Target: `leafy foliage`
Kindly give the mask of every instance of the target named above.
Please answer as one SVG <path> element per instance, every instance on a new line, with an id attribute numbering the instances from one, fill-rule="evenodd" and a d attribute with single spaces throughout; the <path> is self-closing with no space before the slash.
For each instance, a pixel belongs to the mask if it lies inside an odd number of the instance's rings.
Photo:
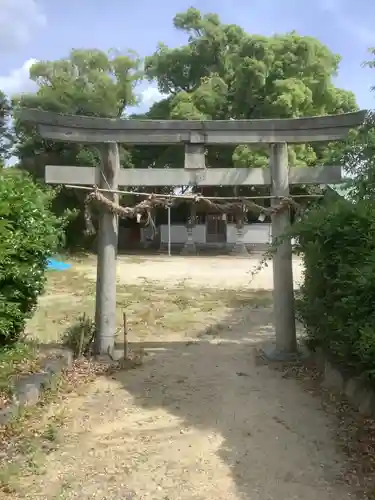
<path id="1" fill-rule="evenodd" d="M 11 107 L 9 102 L 7 98 L 4 93 L 0 91 L 0 168 L 3 167 L 8 156 L 10 151 L 12 135 L 9 129 L 9 122 L 11 111 Z"/>
<path id="2" fill-rule="evenodd" d="M 163 119 L 241 119 L 303 116 L 347 112 L 357 108 L 354 94 L 335 87 L 333 79 L 337 72 L 340 58 L 316 39 L 299 35 L 295 32 L 269 37 L 248 34 L 240 26 L 224 24 L 216 14 L 202 14 L 199 10 L 192 8 L 175 15 L 174 28 L 186 34 L 187 42 L 176 49 L 160 44 L 157 50 L 142 62 L 135 52 L 120 53 L 112 51 L 74 49 L 68 57 L 53 61 L 41 61 L 31 66 L 30 77 L 39 86 L 35 94 L 24 94 L 13 99 L 14 108 L 29 107 L 74 114 L 109 117 Z M 97 166 L 99 159 L 97 148 L 89 145 L 43 141 L 32 126 L 16 121 L 14 155 L 19 158 L 19 166 L 41 181 L 44 177 L 45 164 Z M 122 167 L 182 167 L 184 158 L 182 146 L 119 147 Z M 237 146 L 208 146 L 207 151 L 207 164 L 212 167 L 266 167 L 268 163 L 268 147 L 239 145 Z M 289 163 L 294 166 L 310 166 L 319 163 L 324 164 L 341 158 L 342 149 L 335 144 L 289 146 Z M 144 76 L 149 80 L 156 83 L 165 97 L 143 115 L 126 117 L 126 107 L 138 104 L 134 88 Z M 69 192 L 63 189 L 55 200 L 54 208 L 58 214 L 66 206 L 82 214 L 84 192 Z M 68 248 L 82 245 L 83 219 L 79 214 L 77 219 L 71 221 L 67 229 Z M 170 190 L 162 187 L 163 193 Z"/>
<path id="3" fill-rule="evenodd" d="M 43 291 L 48 257 L 56 251 L 62 239 L 64 219 L 55 216 L 50 209 L 54 194 L 53 190 L 44 190 L 33 182 L 29 176 L 14 169 L 5 169 L 0 174 L 0 304 L 0 345 L 12 344 L 18 340 L 24 329 L 25 323 L 35 308 L 39 294 Z"/>
<path id="4" fill-rule="evenodd" d="M 348 140 L 343 149 L 342 162 L 344 168 L 350 179 L 348 187 L 351 188 L 349 192 L 352 200 L 356 201 L 364 199 L 370 200 L 373 198 L 375 190 L 375 115 L 374 111 L 369 111 L 364 124 L 357 130 L 352 132 Z"/>
<path id="5" fill-rule="evenodd" d="M 373 305 L 375 300 L 375 206 L 374 202 L 375 184 L 375 112 L 370 111 L 363 126 L 351 133 L 346 143 L 341 144 L 341 160 L 350 178 L 347 184 L 349 188 L 349 200 L 339 199 L 332 199 L 322 205 L 315 206 L 293 229 L 293 235 L 297 237 L 305 266 L 305 277 L 298 303 L 298 310 L 300 317 L 306 328 L 308 339 L 312 347 L 320 347 L 342 365 L 360 374 L 365 373 L 373 382 L 375 378 L 375 314 Z M 370 67 L 375 67 L 374 61 L 365 64 Z M 370 51 L 374 57 L 375 51 Z"/>
<path id="6" fill-rule="evenodd" d="M 301 295 L 298 301 L 298 312 L 301 320 L 306 328 L 309 343 L 313 348 L 320 347 L 338 362 L 359 373 L 365 373 L 371 378 L 375 379 L 375 311 L 374 307 L 375 297 L 375 206 L 366 200 L 362 200 L 355 204 L 343 199 L 331 199 L 311 209 L 293 228 L 293 236 L 298 237 L 299 249 L 303 257 L 305 268 L 304 282 L 301 288 Z"/>
<path id="7" fill-rule="evenodd" d="M 187 35 L 188 43 L 175 49 L 160 43 L 156 52 L 145 59 L 145 72 L 150 81 L 157 81 L 159 90 L 168 97 L 152 106 L 146 117 L 160 119 L 239 119 L 286 118 L 341 113 L 356 110 L 357 106 L 354 94 L 336 87 L 332 81 L 338 70 L 340 58 L 315 38 L 299 35 L 295 32 L 268 37 L 248 34 L 240 26 L 223 24 L 216 14 L 202 15 L 197 9 L 192 8 L 176 15 L 173 22 L 176 29 Z M 268 151 L 261 147 L 253 148 L 239 145 L 235 148 L 208 147 L 208 165 L 213 166 L 252 166 L 263 167 L 268 165 Z M 328 161 L 336 149 L 335 143 L 322 146 L 298 146 L 289 148 L 290 164 L 296 166 L 307 166 Z M 176 158 L 173 149 L 163 148 L 171 153 L 167 155 L 159 149 L 163 159 L 174 166 L 181 166 L 180 158 Z"/>
<path id="8" fill-rule="evenodd" d="M 134 88 L 142 75 L 138 56 L 132 52 L 121 54 L 115 51 L 104 52 L 95 49 L 91 50 L 72 50 L 69 57 L 54 61 L 41 61 L 33 65 L 30 70 L 30 77 L 40 87 L 35 94 L 23 94 L 13 99 L 13 108 L 23 107 L 36 108 L 63 113 L 91 116 L 114 117 L 123 117 L 126 107 L 136 103 Z M 99 159 L 98 151 L 94 148 L 86 145 L 48 141 L 43 141 L 32 126 L 15 121 L 16 141 L 15 153 L 20 158 L 20 167 L 25 169 L 38 178 L 44 178 L 44 164 L 61 164 L 97 166 Z M 128 155 L 122 147 L 122 161 L 126 164 Z"/>
<path id="9" fill-rule="evenodd" d="M 139 57 L 133 52 L 123 54 L 115 51 L 105 52 L 94 50 L 72 50 L 69 57 L 53 61 L 41 61 L 33 65 L 30 70 L 30 77 L 39 87 L 36 93 L 13 97 L 13 105 L 15 112 L 20 107 L 38 108 L 43 110 L 90 116 L 115 117 L 123 117 L 127 106 L 137 103 L 133 89 L 142 75 Z M 46 164 L 57 165 L 97 166 L 100 162 L 98 149 L 90 145 L 49 141 L 42 139 L 32 125 L 15 120 L 15 140 L 14 153 L 19 159 L 19 168 L 27 171 L 37 180 L 44 180 L 44 169 Z M 77 218 L 71 220 L 67 228 L 67 236 L 66 241 L 69 248 L 74 248 L 82 244 L 84 223 L 82 215 L 84 194 L 62 189 L 57 195 L 53 207 L 56 214 L 62 214 L 65 208 L 76 211 Z M 125 166 L 131 166 L 131 160 L 128 150 L 120 145 L 121 162 Z"/>
<path id="10" fill-rule="evenodd" d="M 369 200 L 373 199 L 375 191 L 375 110 L 369 110 L 367 114 L 365 122 L 359 129 L 351 131 L 347 141 L 341 145 L 341 149 L 340 158 L 334 158 L 332 163 L 337 163 L 341 161 L 343 167 L 349 178 L 348 184 L 350 197 L 353 201 L 357 201 L 365 199 Z M 375 49 L 369 50 L 373 60 L 366 61 L 363 66 L 373 69 L 375 68 Z M 375 86 L 370 90 L 375 91 Z"/>

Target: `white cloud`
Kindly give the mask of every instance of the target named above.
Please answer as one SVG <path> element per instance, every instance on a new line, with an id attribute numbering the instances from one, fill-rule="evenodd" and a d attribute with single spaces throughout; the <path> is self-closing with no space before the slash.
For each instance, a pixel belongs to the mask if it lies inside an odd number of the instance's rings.
<path id="1" fill-rule="evenodd" d="M 141 92 L 141 104 L 145 107 L 149 108 L 150 107 L 155 103 L 165 98 L 166 96 L 159 91 L 156 86 L 149 86 Z"/>
<path id="2" fill-rule="evenodd" d="M 29 59 L 24 63 L 22 67 L 12 70 L 9 74 L 4 76 L 0 76 L 0 90 L 6 94 L 11 96 L 12 95 L 27 92 L 31 92 L 37 89 L 36 83 L 30 80 L 29 73 L 30 68 L 36 61 L 37 63 L 36 59 Z"/>
<path id="3" fill-rule="evenodd" d="M 127 113 L 131 114 L 134 113 L 138 114 L 147 112 L 153 104 L 167 97 L 167 96 L 161 93 L 160 92 L 155 85 L 151 85 L 144 88 L 143 85 L 135 91 L 138 98 L 139 103 L 137 106 L 133 106 L 127 109 Z"/>
<path id="4" fill-rule="evenodd" d="M 36 0 L 0 0 L 0 53 L 11 52 L 27 44 L 30 40 L 34 32 L 46 25 L 46 17 L 42 9 Z"/>

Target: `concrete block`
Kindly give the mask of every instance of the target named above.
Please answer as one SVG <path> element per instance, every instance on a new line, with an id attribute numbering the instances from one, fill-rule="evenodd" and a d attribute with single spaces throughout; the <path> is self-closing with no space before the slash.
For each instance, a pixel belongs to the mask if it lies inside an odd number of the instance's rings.
<path id="1" fill-rule="evenodd" d="M 19 406 L 35 406 L 40 399 L 41 387 L 36 381 L 32 382 L 28 380 L 25 382 L 19 383 L 16 391 L 15 392 L 16 396 Z"/>
<path id="2" fill-rule="evenodd" d="M 373 391 L 368 388 L 365 388 L 360 391 L 358 409 L 361 414 L 365 416 L 369 416 L 374 415 L 375 411 L 375 395 Z"/>
<path id="3" fill-rule="evenodd" d="M 354 401 L 355 395 L 358 391 L 358 382 L 356 378 L 349 378 L 345 385 L 344 389 L 344 393 L 348 400 L 352 402 Z"/>
<path id="4" fill-rule="evenodd" d="M 12 420 L 18 416 L 19 412 L 19 407 L 18 403 L 11 403 L 9 406 L 0 410 L 0 425 L 5 425 L 12 421 Z"/>
<path id="5" fill-rule="evenodd" d="M 73 354 L 70 350 L 62 349 L 57 354 L 57 358 L 48 359 L 44 362 L 41 372 L 27 375 L 21 378 L 16 382 L 14 390 L 14 401 L 7 407 L 0 411 L 0 425 L 5 425 L 18 415 L 20 409 L 24 406 L 35 406 L 39 401 L 44 390 L 48 389 L 54 386 L 56 380 L 62 373 L 64 369 L 72 366 L 73 362 Z"/>
<path id="6" fill-rule="evenodd" d="M 323 386 L 329 389 L 333 389 L 339 392 L 343 392 L 345 383 L 344 378 L 340 370 L 334 367 L 327 359 L 324 364 L 324 375 Z"/>

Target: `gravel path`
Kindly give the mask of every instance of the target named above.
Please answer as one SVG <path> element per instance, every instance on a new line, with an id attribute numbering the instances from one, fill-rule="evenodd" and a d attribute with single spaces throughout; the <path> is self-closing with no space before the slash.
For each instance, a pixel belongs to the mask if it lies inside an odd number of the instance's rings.
<path id="1" fill-rule="evenodd" d="M 174 341 L 152 339 L 144 345 L 148 354 L 143 365 L 133 370 L 98 379 L 85 395 L 70 398 L 66 405 L 66 422 L 63 438 L 57 450 L 50 454 L 46 474 L 31 478 L 24 498 L 40 499 L 159 500 L 347 500 L 353 497 L 340 479 L 343 468 L 343 459 L 335 450 L 332 429 L 335 424 L 323 411 L 319 400 L 303 390 L 296 380 L 284 378 L 283 372 L 270 368 L 259 360 L 258 341 L 273 337 L 272 309 L 246 306 L 233 311 L 221 324 L 216 337 L 205 334 L 190 337 L 189 332 Z M 168 284 L 186 278 L 196 285 L 243 286 L 246 281 L 243 276 L 250 266 L 245 259 L 164 259 L 134 263 L 129 259 L 120 259 L 118 275 L 121 281 L 136 282 L 142 276 Z M 270 287 L 268 270 L 258 282 L 261 288 Z"/>

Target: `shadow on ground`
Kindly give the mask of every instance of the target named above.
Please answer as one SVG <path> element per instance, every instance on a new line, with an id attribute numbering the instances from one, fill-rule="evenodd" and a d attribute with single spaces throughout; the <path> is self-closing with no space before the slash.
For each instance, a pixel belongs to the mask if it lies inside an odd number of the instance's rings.
<path id="1" fill-rule="evenodd" d="M 147 410 L 162 409 L 180 420 L 180 434 L 186 435 L 186 440 L 179 436 L 169 442 L 171 462 L 154 468 L 148 463 L 148 471 L 166 492 L 165 498 L 177 498 L 267 500 L 288 500 L 343 499 L 352 498 L 341 480 L 342 462 L 332 441 L 332 423 L 322 409 L 319 401 L 303 391 L 295 380 L 285 378 L 283 370 L 273 369 L 266 365 L 258 354 L 260 343 L 273 340 L 272 312 L 270 308 L 242 306 L 223 322 L 201 333 L 197 341 L 175 342 L 157 342 L 142 344 L 149 354 L 143 366 L 137 369 L 111 375 L 135 399 L 134 404 Z M 175 485 L 173 495 L 168 497 L 168 482 L 176 461 L 184 472 L 179 485 Z M 210 452 L 217 455 L 216 465 L 221 471 L 210 471 Z M 150 430 L 150 441 L 154 438 Z"/>

